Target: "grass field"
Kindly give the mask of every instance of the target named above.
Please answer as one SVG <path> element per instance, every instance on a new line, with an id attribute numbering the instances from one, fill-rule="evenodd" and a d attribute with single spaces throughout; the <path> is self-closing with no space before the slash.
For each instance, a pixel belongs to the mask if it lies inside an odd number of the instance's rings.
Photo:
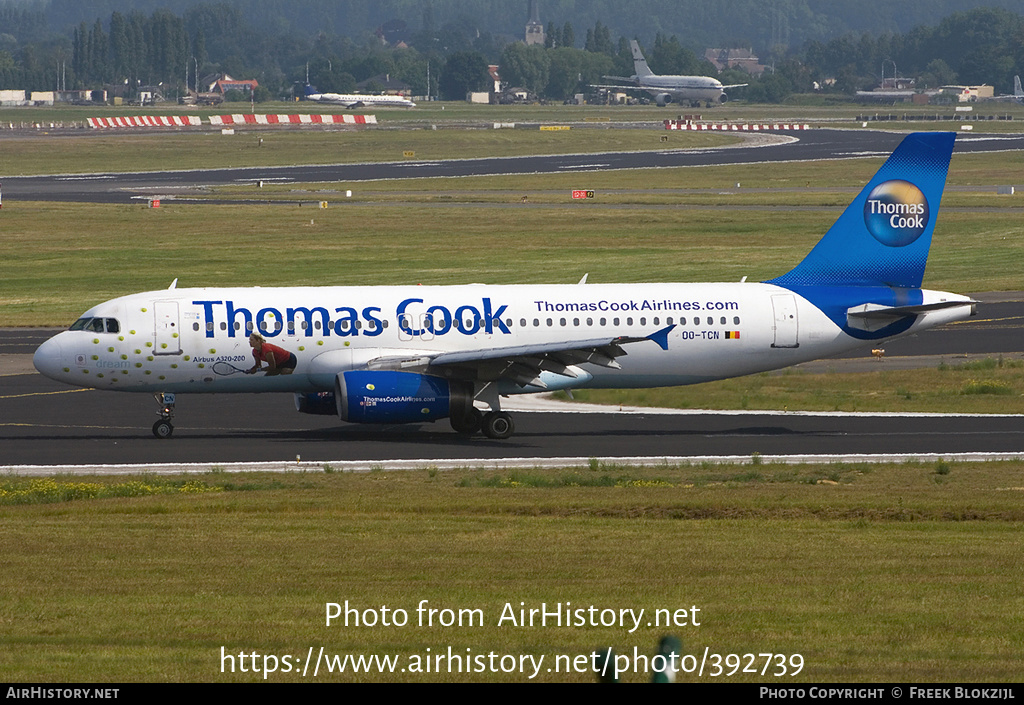
<path id="1" fill-rule="evenodd" d="M 566 131 L 458 129 L 411 129 L 398 132 L 385 130 L 249 131 L 240 130 L 230 136 L 214 132 L 146 134 L 116 134 L 94 133 L 66 136 L 24 136 L 2 140 L 7 175 L 149 171 L 301 164 L 326 164 L 454 158 L 516 156 L 526 154 L 584 153 L 602 151 L 640 151 L 666 148 L 661 141 L 663 131 L 628 129 L 570 130 Z M 707 147 L 738 142 L 737 138 L 715 134 L 691 134 L 673 137 L 667 147 Z"/>
<path id="2" fill-rule="evenodd" d="M 682 638 L 684 654 L 775 653 L 803 656 L 804 668 L 794 677 L 682 675 L 683 681 L 840 682 L 958 682 L 1019 680 L 1020 637 L 1020 465 L 938 463 L 883 466 L 717 466 L 641 469 L 601 466 L 537 472 L 431 471 L 230 476 L 215 471 L 191 480 L 213 491 L 1 506 L 2 536 L 0 669 L 9 681 L 258 681 L 262 675 L 221 673 L 221 652 L 291 655 L 295 663 L 323 646 L 327 654 L 396 655 L 402 668 L 428 653 L 528 655 L 546 658 L 537 680 L 593 681 L 591 673 L 548 673 L 557 655 L 586 655 L 598 647 L 652 655 L 657 641 L 667 631 Z M 497 625 L 507 602 L 517 611 L 562 602 L 578 608 L 668 610 L 699 608 L 699 626 L 622 628 L 609 626 Z M 325 626 L 326 603 L 348 602 L 360 610 L 405 609 L 410 619 L 405 627 Z M 318 681 L 528 680 L 528 673 L 327 674 L 323 666 Z M 423 599 L 434 609 L 479 610 L 483 625 L 418 627 L 416 609 Z M 294 672 L 270 674 L 269 681 L 304 680 Z M 0 485 L 9 491 L 30 481 L 6 479 Z M 621 679 L 640 682 L 649 676 L 629 671 Z M 57 478 L 55 484 L 78 485 L 83 479 Z M 96 478 L 95 483 L 125 483 L 125 478 Z"/>
<path id="3" fill-rule="evenodd" d="M 616 390 L 578 390 L 573 392 L 574 399 L 579 402 L 618 405 L 697 409 L 799 410 L 807 411 L 973 413 L 1024 414 L 1024 360 L 993 357 L 978 360 L 944 362 L 930 368 L 885 370 L 887 360 L 880 361 L 876 372 L 843 373 L 832 370 L 820 374 L 793 369 L 682 387 Z"/>

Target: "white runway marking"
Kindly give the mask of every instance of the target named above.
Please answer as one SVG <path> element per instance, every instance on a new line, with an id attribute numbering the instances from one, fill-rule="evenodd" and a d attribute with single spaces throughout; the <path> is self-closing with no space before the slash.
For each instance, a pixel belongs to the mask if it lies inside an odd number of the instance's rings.
<path id="1" fill-rule="evenodd" d="M 768 455 L 723 456 L 591 457 L 472 459 L 435 459 L 295 462 L 291 461 L 223 463 L 213 462 L 208 463 L 96 465 L 68 465 L 46 466 L 20 465 L 0 466 L 0 473 L 9 476 L 93 475 L 178 474 L 204 474 L 212 472 L 238 473 L 251 472 L 297 473 L 324 472 L 328 466 L 334 472 L 364 473 L 374 471 L 395 471 L 479 469 L 510 469 L 519 468 L 552 469 L 590 466 L 592 461 L 641 467 L 684 466 L 698 466 L 704 463 L 745 465 L 749 464 L 870 463 L 936 462 L 940 460 L 956 462 L 1022 461 L 1024 453 L 914 453 L 908 454 L 874 454 Z"/>

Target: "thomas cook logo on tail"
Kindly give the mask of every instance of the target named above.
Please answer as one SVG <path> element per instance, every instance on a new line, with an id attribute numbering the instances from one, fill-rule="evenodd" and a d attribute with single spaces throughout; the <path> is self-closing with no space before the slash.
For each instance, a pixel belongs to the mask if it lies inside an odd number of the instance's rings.
<path id="1" fill-rule="evenodd" d="M 928 225 L 930 214 L 928 202 L 919 188 L 910 182 L 903 180 L 890 180 L 876 186 L 869 194 L 864 207 L 864 218 L 866 227 L 873 237 L 883 244 L 890 247 L 901 247 L 911 244 L 919 238 Z"/>

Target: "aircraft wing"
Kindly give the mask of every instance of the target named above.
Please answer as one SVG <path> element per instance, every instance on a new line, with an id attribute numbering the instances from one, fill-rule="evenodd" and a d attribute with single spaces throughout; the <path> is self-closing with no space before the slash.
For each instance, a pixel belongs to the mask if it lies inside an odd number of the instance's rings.
<path id="1" fill-rule="evenodd" d="M 669 333 L 675 326 L 671 325 L 644 337 L 621 336 L 531 345 L 525 345 L 441 353 L 411 357 L 381 357 L 367 362 L 367 368 L 440 372 L 452 372 L 459 376 L 488 381 L 510 379 L 522 387 L 531 386 L 543 389 L 548 387 L 539 376 L 545 371 L 572 378 L 579 376 L 570 367 L 580 364 L 589 363 L 613 369 L 620 368 L 615 358 L 628 354 L 622 346 L 650 340 L 667 350 Z"/>
<path id="2" fill-rule="evenodd" d="M 622 91 L 636 91 L 649 92 L 659 90 L 659 89 L 644 88 L 639 86 L 633 85 L 600 84 L 588 84 L 590 88 L 593 88 Z"/>
<path id="3" fill-rule="evenodd" d="M 737 84 L 725 85 L 721 86 L 722 89 L 726 89 L 749 86 L 748 85 L 750 84 L 745 83 L 743 84 Z"/>

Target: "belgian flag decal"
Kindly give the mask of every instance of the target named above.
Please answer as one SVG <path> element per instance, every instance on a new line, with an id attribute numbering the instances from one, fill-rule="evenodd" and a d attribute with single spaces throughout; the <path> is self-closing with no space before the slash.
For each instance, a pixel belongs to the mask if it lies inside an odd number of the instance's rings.
<path id="1" fill-rule="evenodd" d="M 725 339 L 740 339 L 740 331 L 725 331 Z"/>

